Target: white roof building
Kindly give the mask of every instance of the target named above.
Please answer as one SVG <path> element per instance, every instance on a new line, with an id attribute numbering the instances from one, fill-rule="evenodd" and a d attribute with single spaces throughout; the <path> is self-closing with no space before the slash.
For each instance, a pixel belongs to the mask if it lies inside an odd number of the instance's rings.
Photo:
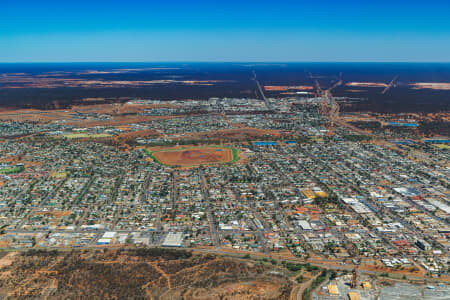
<path id="1" fill-rule="evenodd" d="M 182 232 L 178 232 L 174 233 L 173 232 L 169 232 L 165 238 L 163 243 L 162 244 L 163 247 L 183 247 L 183 236 Z"/>

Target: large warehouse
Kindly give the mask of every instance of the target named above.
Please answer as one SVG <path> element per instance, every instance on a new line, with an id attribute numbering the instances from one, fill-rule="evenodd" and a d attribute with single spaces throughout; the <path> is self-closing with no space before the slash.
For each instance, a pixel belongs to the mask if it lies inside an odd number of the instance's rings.
<path id="1" fill-rule="evenodd" d="M 178 232 L 174 233 L 175 232 L 169 232 L 165 238 L 163 243 L 162 246 L 165 247 L 183 247 L 183 236 L 182 232 Z"/>

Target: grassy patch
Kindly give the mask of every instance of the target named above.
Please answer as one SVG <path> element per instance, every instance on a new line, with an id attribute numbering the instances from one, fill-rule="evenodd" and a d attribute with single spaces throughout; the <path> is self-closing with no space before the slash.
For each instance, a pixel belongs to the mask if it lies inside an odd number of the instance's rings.
<path id="1" fill-rule="evenodd" d="M 156 151 L 151 152 L 147 149 L 144 149 L 144 152 L 157 163 L 159 164 L 163 164 L 155 157 L 154 157 L 153 153 L 158 152 Z"/>
<path id="2" fill-rule="evenodd" d="M 68 172 L 55 172 L 50 176 L 54 177 L 52 178 L 63 179 L 67 177 L 68 176 Z"/>
<path id="3" fill-rule="evenodd" d="M 434 146 L 440 149 L 450 149 L 450 145 L 446 144 L 435 144 Z"/>
<path id="4" fill-rule="evenodd" d="M 239 150 L 235 148 L 232 148 L 232 153 L 233 159 L 229 162 L 233 163 L 238 161 L 239 159 L 239 155 L 238 157 L 239 151 Z"/>
<path id="5" fill-rule="evenodd" d="M 18 167 L 14 167 L 3 169 L 0 170 L 0 174 L 2 174 L 6 175 L 19 173 L 25 170 L 26 169 L 22 166 Z"/>

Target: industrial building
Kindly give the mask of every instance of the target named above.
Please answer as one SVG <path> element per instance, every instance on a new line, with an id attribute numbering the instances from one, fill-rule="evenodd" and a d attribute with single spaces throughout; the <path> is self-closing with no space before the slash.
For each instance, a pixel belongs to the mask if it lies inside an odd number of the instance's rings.
<path id="1" fill-rule="evenodd" d="M 163 247 L 183 247 L 183 234 L 180 232 L 172 233 L 174 232 L 169 232 L 165 238 L 162 244 Z"/>

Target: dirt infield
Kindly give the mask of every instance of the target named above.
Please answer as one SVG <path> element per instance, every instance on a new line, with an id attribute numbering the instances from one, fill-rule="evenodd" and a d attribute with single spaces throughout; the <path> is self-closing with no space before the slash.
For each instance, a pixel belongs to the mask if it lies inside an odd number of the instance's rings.
<path id="1" fill-rule="evenodd" d="M 148 153 L 155 161 L 168 166 L 182 166 L 180 167 L 197 166 L 203 164 L 210 164 L 231 162 L 237 160 L 237 154 L 235 153 L 237 150 L 230 148 L 214 146 L 206 146 L 202 147 L 195 147 L 176 149 L 168 149 L 160 150 Z"/>

